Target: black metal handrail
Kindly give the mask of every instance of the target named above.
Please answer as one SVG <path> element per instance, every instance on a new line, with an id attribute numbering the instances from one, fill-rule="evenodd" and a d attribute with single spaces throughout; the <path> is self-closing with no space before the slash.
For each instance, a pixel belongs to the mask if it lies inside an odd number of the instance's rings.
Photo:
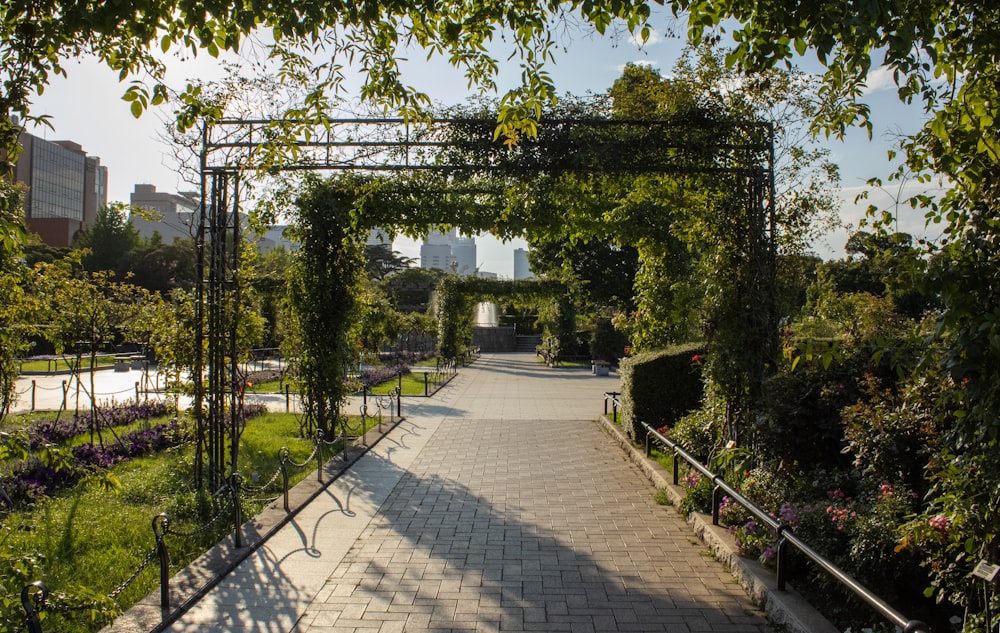
<path id="1" fill-rule="evenodd" d="M 713 483 L 712 518 L 713 525 L 719 525 L 720 490 L 773 530 L 778 538 L 776 557 L 777 575 L 777 589 L 784 591 L 786 587 L 788 557 L 787 546 L 791 544 L 808 558 L 826 571 L 845 587 L 905 633 L 931 633 L 930 627 L 922 621 L 908 619 L 848 574 L 813 549 L 794 534 L 790 526 L 782 523 L 758 507 L 678 445 L 645 422 L 639 422 L 646 430 L 646 455 L 651 457 L 653 437 L 671 450 L 673 455 L 673 484 L 679 485 L 679 457 Z M 614 401 L 614 410 L 621 407 L 616 397 L 606 393 L 605 408 L 609 397 Z"/>

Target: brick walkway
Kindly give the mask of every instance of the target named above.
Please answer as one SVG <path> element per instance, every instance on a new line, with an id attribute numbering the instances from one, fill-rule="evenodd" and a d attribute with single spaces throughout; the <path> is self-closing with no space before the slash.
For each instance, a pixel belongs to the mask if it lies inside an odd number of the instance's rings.
<path id="1" fill-rule="evenodd" d="M 617 388 L 617 378 L 595 378 L 588 370 L 546 369 L 524 355 L 485 356 L 436 397 L 419 405 L 403 402 L 408 420 L 306 511 L 172 627 L 171 631 L 245 631 L 310 633 L 528 631 L 662 631 L 763 632 L 771 630 L 738 585 L 706 551 L 671 508 L 655 505 L 652 486 L 592 420 L 602 409 L 602 392 Z"/>

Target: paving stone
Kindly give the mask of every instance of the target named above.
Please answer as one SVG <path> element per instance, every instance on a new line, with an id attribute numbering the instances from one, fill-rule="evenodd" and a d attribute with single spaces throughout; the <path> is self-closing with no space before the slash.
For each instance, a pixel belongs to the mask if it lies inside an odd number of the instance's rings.
<path id="1" fill-rule="evenodd" d="M 244 627 L 212 628 L 204 614 L 168 631 L 256 631 L 310 633 L 488 631 L 492 632 L 537 631 L 593 633 L 620 631 L 766 633 L 771 629 L 717 562 L 703 556 L 704 549 L 673 510 L 656 505 L 650 483 L 593 420 L 603 407 L 603 391 L 617 390 L 617 380 L 591 376 L 587 370 L 541 368 L 530 355 L 489 355 L 463 371 L 433 399 L 402 403 L 408 419 L 355 465 L 352 481 L 331 486 L 330 499 L 298 517 L 291 544 L 316 550 L 322 580 L 314 587 L 304 588 L 299 620 L 282 629 L 274 622 L 244 622 Z M 282 561 L 288 554 L 269 550 L 270 561 Z M 285 577 L 296 578 L 296 568 L 281 569 Z M 238 591 L 232 591 L 236 602 L 229 613 L 239 613 Z"/>

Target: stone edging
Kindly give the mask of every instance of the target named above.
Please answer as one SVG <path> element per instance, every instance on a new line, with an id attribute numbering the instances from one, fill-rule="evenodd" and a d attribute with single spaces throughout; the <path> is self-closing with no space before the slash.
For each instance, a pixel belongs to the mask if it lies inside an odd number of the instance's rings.
<path id="1" fill-rule="evenodd" d="M 759 562 L 740 556 L 734 540 L 724 527 L 714 526 L 710 515 L 692 512 L 686 519 L 693 531 L 711 550 L 715 558 L 725 565 L 754 602 L 759 607 L 767 614 L 768 619 L 788 633 L 840 633 L 837 629 L 795 591 L 790 586 L 784 591 L 777 590 L 775 574 Z M 686 493 L 683 488 L 672 484 L 672 475 L 658 463 L 647 458 L 642 450 L 635 447 L 618 426 L 603 415 L 599 421 L 612 438 L 621 446 L 633 463 L 637 465 L 658 490 L 663 490 L 672 506 L 678 508 Z"/>

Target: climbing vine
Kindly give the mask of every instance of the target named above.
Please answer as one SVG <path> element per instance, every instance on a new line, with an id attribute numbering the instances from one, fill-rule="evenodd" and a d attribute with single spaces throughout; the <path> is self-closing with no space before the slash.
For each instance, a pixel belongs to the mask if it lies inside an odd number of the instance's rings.
<path id="1" fill-rule="evenodd" d="M 303 188 L 294 205 L 294 224 L 289 233 L 300 244 L 288 277 L 288 295 L 292 328 L 297 335 L 291 338 L 297 348 L 291 356 L 298 359 L 297 370 L 301 379 L 304 414 L 304 432 L 311 433 L 317 429 L 324 432 L 334 428 L 340 416 L 340 407 L 349 392 L 344 380 L 351 357 L 348 336 L 356 309 L 363 271 L 363 233 L 352 220 L 355 198 L 350 190 L 338 186 L 335 180 L 310 180 Z"/>

